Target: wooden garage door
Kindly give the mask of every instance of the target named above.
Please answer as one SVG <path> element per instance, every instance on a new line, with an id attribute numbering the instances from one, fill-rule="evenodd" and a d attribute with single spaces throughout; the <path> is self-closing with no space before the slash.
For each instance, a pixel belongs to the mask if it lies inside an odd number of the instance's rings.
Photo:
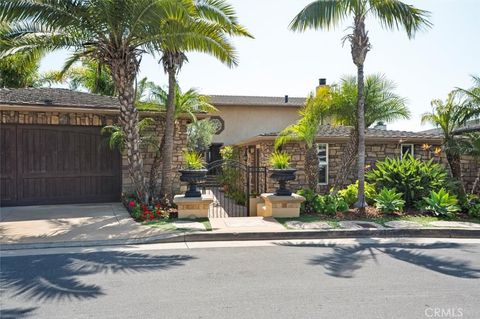
<path id="1" fill-rule="evenodd" d="M 101 135 L 98 127 L 32 125 L 31 125 L 1 125 L 0 148 L 1 152 L 0 161 L 0 195 L 2 205 L 21 205 L 67 203 L 102 202 L 119 200 L 121 191 L 121 158 L 119 152 L 110 150 Z"/>

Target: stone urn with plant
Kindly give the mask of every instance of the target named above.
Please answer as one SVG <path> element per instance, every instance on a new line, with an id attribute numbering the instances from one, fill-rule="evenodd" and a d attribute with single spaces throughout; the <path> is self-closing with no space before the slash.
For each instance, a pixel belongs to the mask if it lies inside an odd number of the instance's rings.
<path id="1" fill-rule="evenodd" d="M 194 151 L 188 151 L 183 154 L 185 162 L 184 168 L 178 171 L 181 173 L 180 177 L 180 181 L 188 183 L 188 188 L 185 193 L 185 197 L 201 197 L 201 192 L 197 188 L 197 184 L 205 180 L 207 172 L 201 154 Z"/>
<path id="2" fill-rule="evenodd" d="M 275 191 L 275 195 L 280 196 L 292 196 L 292 191 L 286 188 L 286 182 L 288 181 L 295 180 L 295 175 L 296 169 L 290 168 L 290 156 L 287 152 L 276 151 L 270 155 L 270 163 L 271 167 L 270 172 L 271 173 L 270 177 L 279 183 L 279 188 Z"/>

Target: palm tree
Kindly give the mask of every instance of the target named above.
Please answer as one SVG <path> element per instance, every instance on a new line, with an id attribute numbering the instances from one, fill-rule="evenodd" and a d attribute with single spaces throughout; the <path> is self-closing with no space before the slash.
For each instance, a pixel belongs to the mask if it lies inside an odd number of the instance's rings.
<path id="1" fill-rule="evenodd" d="M 365 127 L 367 128 L 378 122 L 392 122 L 399 119 L 406 119 L 410 118 L 410 112 L 406 105 L 406 99 L 398 95 L 394 92 L 396 88 L 395 83 L 380 74 L 375 74 L 366 76 L 364 93 L 365 95 Z M 338 85 L 333 86 L 331 113 L 334 124 L 357 127 L 357 118 L 356 114 L 358 89 L 357 88 L 357 80 L 355 76 L 349 76 L 342 79 Z M 347 179 L 351 171 L 358 153 L 358 135 L 356 130 L 352 130 L 349 141 L 346 147 L 341 168 L 338 172 L 345 172 L 336 176 L 333 189 L 334 194 L 344 186 Z"/>
<path id="2" fill-rule="evenodd" d="M 16 53 L 6 56 L 0 57 L 0 87 L 15 88 L 35 87 L 40 85 L 38 68 L 39 70 L 40 61 L 44 54 L 41 50 L 27 52 L 29 53 L 21 52 Z M 6 24 L 0 22 L 0 39 L 11 32 L 11 28 Z"/>
<path id="3" fill-rule="evenodd" d="M 480 159 L 480 133 L 470 133 L 465 135 L 466 139 L 460 139 L 460 149 L 462 153 L 473 157 L 477 165 L 477 175 L 472 187 L 471 192 L 474 195 L 477 187 L 480 182 L 480 163 L 479 165 Z"/>
<path id="4" fill-rule="evenodd" d="M 444 140 L 443 143 L 448 163 L 453 177 L 459 182 L 460 194 L 464 194 L 465 192 L 462 181 L 461 170 L 461 160 L 460 162 L 461 153 L 455 131 L 469 120 L 474 115 L 471 111 L 470 104 L 461 99 L 457 91 L 452 91 L 449 94 L 445 102 L 438 99 L 431 101 L 432 111 L 422 115 L 422 123 L 428 122 L 440 128 L 442 132 Z"/>
<path id="5" fill-rule="evenodd" d="M 369 16 L 377 18 L 386 29 L 404 29 L 410 39 L 419 30 L 432 24 L 427 19 L 429 12 L 421 10 L 397 0 L 315 0 L 300 11 L 290 24 L 291 31 L 304 31 L 309 28 L 318 29 L 329 29 L 337 26 L 348 17 L 353 17 L 352 33 L 345 36 L 344 40 L 350 41 L 352 59 L 357 68 L 357 87 L 358 91 L 357 104 L 357 124 L 356 129 L 358 133 L 358 178 L 359 182 L 358 193 L 359 200 L 355 205 L 363 210 L 366 205 L 364 192 L 365 170 L 365 127 L 364 108 L 365 104 L 364 85 L 364 64 L 366 56 L 371 47 L 364 20 Z"/>
<path id="6" fill-rule="evenodd" d="M 163 158 L 165 139 L 165 135 L 159 136 L 156 131 L 151 129 L 155 123 L 154 119 L 150 118 L 143 118 L 139 123 L 141 143 L 155 149 L 155 155 L 149 172 L 145 172 L 149 175 L 148 189 L 151 197 L 159 197 L 157 193 L 158 188 L 157 184 L 160 174 L 160 169 Z M 183 93 L 181 89 L 177 85 L 175 101 L 175 119 L 182 115 L 188 115 L 193 123 L 199 122 L 196 116 L 198 112 L 213 112 L 218 110 L 213 105 L 209 104 L 209 97 L 200 94 L 196 89 L 190 89 Z M 167 98 L 168 94 L 166 90 L 145 78 L 144 78 L 137 83 L 137 99 L 136 104 L 139 110 L 164 112 L 166 108 Z M 123 131 L 116 125 L 103 127 L 102 133 L 109 136 L 108 142 L 111 148 L 117 148 L 122 151 L 125 147 L 125 137 Z"/>
<path id="7" fill-rule="evenodd" d="M 214 106 L 209 103 L 209 97 L 200 94 L 196 89 L 190 89 L 183 93 L 177 83 L 176 85 L 174 103 L 174 122 L 180 115 L 184 114 L 188 115 L 193 122 L 197 122 L 196 113 L 201 112 L 213 112 L 218 110 Z M 145 99 L 140 103 L 139 107 L 143 109 L 164 111 L 168 108 L 169 98 L 169 93 L 160 86 L 150 82 L 145 84 Z M 167 137 L 165 129 L 163 136 L 158 143 L 152 143 L 156 145 L 156 152 L 150 173 L 149 184 L 149 188 L 153 195 L 157 189 L 157 180 L 161 173 L 162 181 L 164 180 L 163 176 L 164 172 L 160 172 L 161 164 L 165 164 L 166 143 Z M 169 197 L 167 192 L 160 190 L 161 195 Z M 173 133 L 175 135 L 175 127 Z"/>
<path id="8" fill-rule="evenodd" d="M 457 91 L 464 95 L 466 97 L 467 103 L 469 103 L 472 110 L 472 112 L 477 113 L 475 114 L 480 114 L 480 76 L 472 76 L 472 80 L 474 85 L 469 89 L 467 89 L 457 88 Z"/>
<path id="9" fill-rule="evenodd" d="M 77 90 L 80 88 L 86 88 L 90 93 L 103 95 L 114 96 L 116 95 L 115 85 L 111 76 L 110 71 L 106 65 L 102 65 L 91 59 L 83 59 L 80 66 L 73 66 L 64 72 L 60 71 L 52 71 L 44 73 L 41 78 L 41 83 L 49 85 L 56 83 L 66 83 L 71 90 Z"/>
<path id="10" fill-rule="evenodd" d="M 195 51 L 203 52 L 213 56 L 230 67 L 238 65 L 235 51 L 227 40 L 227 35 L 252 37 L 244 27 L 239 24 L 234 9 L 223 0 L 197 0 L 194 5 L 197 12 L 196 18 L 193 22 L 179 24 L 174 21 L 164 24 L 164 38 L 159 49 L 162 53 L 161 62 L 165 72 L 168 76 L 168 91 L 166 107 L 165 138 L 163 151 L 162 174 L 160 192 L 166 199 L 171 199 L 172 195 L 173 173 L 172 169 L 175 111 L 175 101 L 177 82 L 176 76 L 180 71 L 183 65 L 187 60 L 186 52 Z"/>
<path id="11" fill-rule="evenodd" d="M 301 141 L 305 143 L 305 171 L 308 188 L 316 191 L 318 183 L 318 163 L 316 139 L 319 127 L 323 122 L 324 119 L 328 114 L 331 101 L 331 92 L 329 87 L 319 87 L 315 95 L 311 94 L 307 99 L 305 104 L 299 112 L 301 117 L 296 123 L 289 126 L 281 131 L 275 142 L 275 147 L 278 148 L 282 145 L 293 140 Z"/>

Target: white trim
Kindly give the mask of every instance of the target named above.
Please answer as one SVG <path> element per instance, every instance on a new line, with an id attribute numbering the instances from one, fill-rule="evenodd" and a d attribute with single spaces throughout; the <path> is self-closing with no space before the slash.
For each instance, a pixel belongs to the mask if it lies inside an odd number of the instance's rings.
<path id="1" fill-rule="evenodd" d="M 329 181 L 329 144 L 327 143 L 317 143 L 317 155 L 320 145 L 325 145 L 326 155 L 326 161 L 321 163 L 320 162 L 319 163 L 319 167 L 320 165 L 320 164 L 324 165 L 326 168 L 326 182 L 321 182 L 323 183 L 318 182 L 318 185 L 328 185 Z M 317 157 L 318 159 L 318 154 Z"/>
<path id="2" fill-rule="evenodd" d="M 411 148 L 411 155 L 414 156 L 415 156 L 414 153 L 414 144 L 409 143 L 403 144 L 404 143 L 400 144 L 400 157 L 402 160 L 403 156 L 403 147 L 406 146 L 410 146 Z"/>

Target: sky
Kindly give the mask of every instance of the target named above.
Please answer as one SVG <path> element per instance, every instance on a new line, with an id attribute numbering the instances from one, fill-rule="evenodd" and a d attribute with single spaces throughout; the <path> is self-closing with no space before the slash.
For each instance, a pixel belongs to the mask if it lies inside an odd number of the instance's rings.
<path id="1" fill-rule="evenodd" d="M 240 21 L 253 35 L 256 39 L 240 38 L 232 39 L 239 55 L 239 65 L 234 68 L 229 68 L 211 57 L 196 53 L 188 53 L 189 61 L 183 68 L 179 76 L 179 84 L 184 89 L 195 87 L 203 94 L 279 96 L 287 95 L 304 97 L 316 87 L 319 78 L 326 78 L 328 84 L 338 82 L 343 76 L 357 73 L 352 61 L 348 44 L 342 45 L 342 37 L 347 33 L 346 29 L 351 23 L 351 19 L 346 20 L 342 26 L 331 31 L 315 30 L 299 33 L 289 31 L 288 26 L 295 15 L 312 0 L 229 0 L 236 10 Z M 386 126 L 390 129 L 417 131 L 432 127 L 420 123 L 421 114 L 431 110 L 430 101 L 437 98 L 444 99 L 450 91 L 457 87 L 468 88 L 472 83 L 470 75 L 475 74 L 480 75 L 480 0 L 405 0 L 405 2 L 431 12 L 430 21 L 434 24 L 431 29 L 417 33 L 414 39 L 409 39 L 404 32 L 384 30 L 374 19 L 367 19 L 366 23 L 372 47 L 365 61 L 365 74 L 382 73 L 397 84 L 396 93 L 407 99 L 412 115 L 410 120 L 397 121 Z M 162 85 L 167 84 L 167 78 L 157 60 L 146 55 L 142 60 L 140 75 Z M 60 69 L 69 52 L 61 51 L 46 56 L 41 63 L 41 71 Z"/>

